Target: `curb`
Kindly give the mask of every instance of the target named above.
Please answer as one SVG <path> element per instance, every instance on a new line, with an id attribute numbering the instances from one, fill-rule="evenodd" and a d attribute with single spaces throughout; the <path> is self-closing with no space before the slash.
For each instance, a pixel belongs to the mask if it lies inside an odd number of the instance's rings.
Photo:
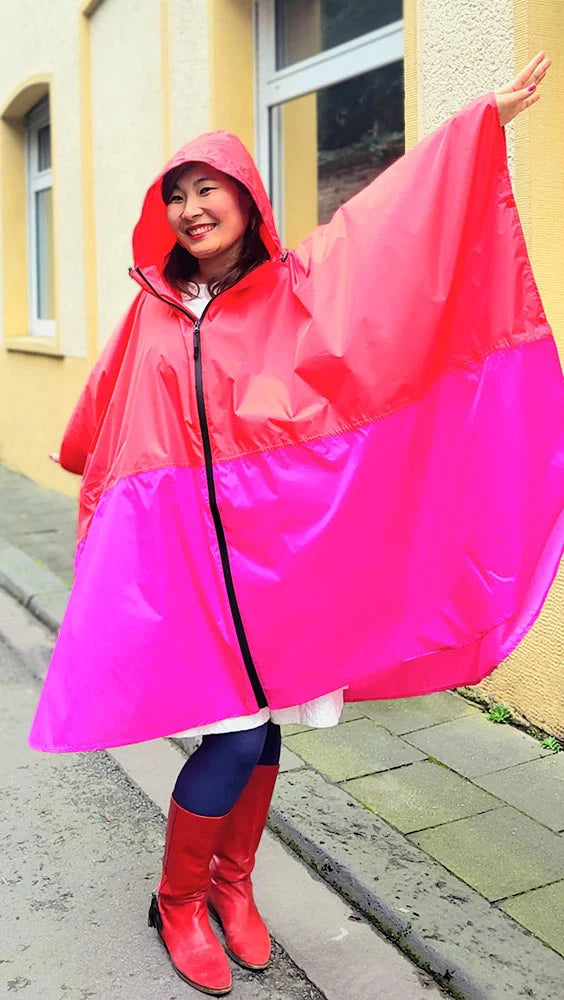
<path id="1" fill-rule="evenodd" d="M 19 549 L 0 538 L 0 586 L 23 604 L 27 609 L 53 632 L 58 632 L 71 591 L 58 576 Z"/>
<path id="2" fill-rule="evenodd" d="M 506 1000 L 527 997 L 537 1000 L 563 1000 L 564 959 L 400 834 L 338 786 L 311 769 L 284 772 L 279 776 L 268 826 L 310 866 L 422 968 L 430 972 L 439 984 L 460 1000 Z"/>
<path id="3" fill-rule="evenodd" d="M 335 784 L 304 764 L 303 768 L 280 773 L 267 824 L 304 862 L 359 910 L 417 964 L 430 972 L 452 995 L 463 1000 L 508 1000 L 523 996 L 537 1000 L 563 1000 L 564 959 L 480 895 Z M 0 586 L 17 599 L 52 632 L 58 633 L 70 592 L 60 578 L 20 550 L 0 538 Z"/>

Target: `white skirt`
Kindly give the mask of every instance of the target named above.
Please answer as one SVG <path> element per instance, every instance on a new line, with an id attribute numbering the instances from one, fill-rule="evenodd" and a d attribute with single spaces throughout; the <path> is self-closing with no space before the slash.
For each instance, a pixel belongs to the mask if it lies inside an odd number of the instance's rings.
<path id="1" fill-rule="evenodd" d="M 246 730 L 261 726 L 269 720 L 278 725 L 298 724 L 314 728 L 332 727 L 338 724 L 342 712 L 344 699 L 342 688 L 297 706 L 272 711 L 267 707 L 252 715 L 225 719 L 206 725 L 169 735 L 177 737 L 194 737 L 217 733 L 223 733 Z"/>

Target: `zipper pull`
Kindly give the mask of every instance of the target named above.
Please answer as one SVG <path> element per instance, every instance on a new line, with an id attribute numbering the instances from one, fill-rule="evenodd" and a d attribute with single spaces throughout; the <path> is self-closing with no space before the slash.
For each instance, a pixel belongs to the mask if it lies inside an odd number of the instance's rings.
<path id="1" fill-rule="evenodd" d="M 200 326 L 199 321 L 196 321 L 193 331 L 194 337 L 194 360 L 197 360 L 200 354 Z"/>

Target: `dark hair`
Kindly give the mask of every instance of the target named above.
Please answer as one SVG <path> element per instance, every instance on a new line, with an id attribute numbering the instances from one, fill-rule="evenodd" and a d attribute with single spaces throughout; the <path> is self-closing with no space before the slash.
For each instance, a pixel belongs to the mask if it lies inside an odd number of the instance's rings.
<path id="1" fill-rule="evenodd" d="M 212 297 L 232 286 L 250 271 L 269 259 L 269 254 L 259 234 L 261 219 L 257 206 L 244 185 L 234 178 L 230 178 L 250 201 L 249 217 L 238 258 L 221 279 L 212 279 L 207 286 L 208 292 Z M 193 277 L 198 269 L 198 260 L 184 247 L 177 242 L 167 256 L 163 275 L 170 286 L 193 297 L 199 296 L 199 288 Z M 161 182 L 161 191 L 164 203 L 168 204 L 178 180 L 189 166 L 185 163 L 165 174 Z"/>

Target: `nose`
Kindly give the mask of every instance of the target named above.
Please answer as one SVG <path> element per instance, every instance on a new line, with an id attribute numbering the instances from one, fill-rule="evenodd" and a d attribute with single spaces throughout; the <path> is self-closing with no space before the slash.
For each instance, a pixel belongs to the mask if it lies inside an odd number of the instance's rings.
<path id="1" fill-rule="evenodd" d="M 198 202 L 197 197 L 187 196 L 184 202 L 182 213 L 182 218 L 186 221 L 191 221 L 200 217 L 202 213 L 202 209 Z"/>

